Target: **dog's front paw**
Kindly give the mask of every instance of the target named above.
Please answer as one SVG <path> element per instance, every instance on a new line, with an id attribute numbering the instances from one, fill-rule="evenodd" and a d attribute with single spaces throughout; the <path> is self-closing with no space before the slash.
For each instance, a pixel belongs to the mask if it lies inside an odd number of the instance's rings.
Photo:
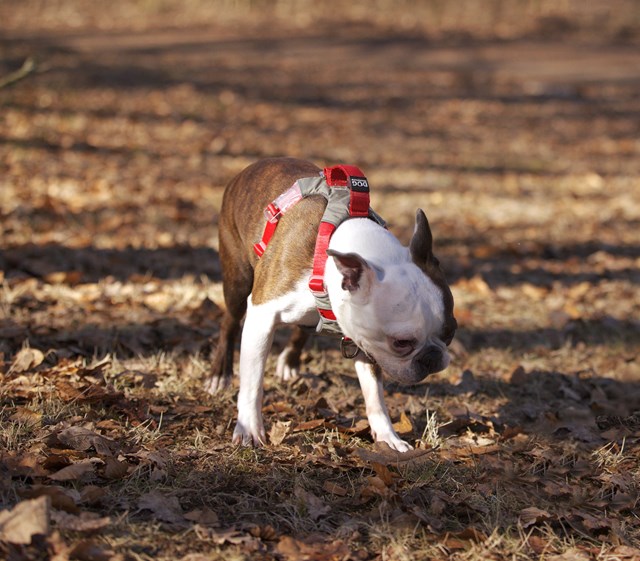
<path id="1" fill-rule="evenodd" d="M 204 390 L 208 393 L 212 395 L 217 393 L 231 385 L 231 381 L 229 376 L 219 375 L 215 375 L 208 379 L 207 379 L 204 385 Z"/>
<path id="2" fill-rule="evenodd" d="M 258 447 L 262 446 L 266 444 L 266 434 L 262 423 L 244 422 L 238 420 L 235 427 L 232 441 L 234 445 Z"/>
<path id="3" fill-rule="evenodd" d="M 389 447 L 398 452 L 403 453 L 412 450 L 413 448 L 410 444 L 403 440 L 394 432 L 386 432 L 382 434 L 378 433 L 374 435 L 374 439 L 378 442 L 385 442 Z"/>

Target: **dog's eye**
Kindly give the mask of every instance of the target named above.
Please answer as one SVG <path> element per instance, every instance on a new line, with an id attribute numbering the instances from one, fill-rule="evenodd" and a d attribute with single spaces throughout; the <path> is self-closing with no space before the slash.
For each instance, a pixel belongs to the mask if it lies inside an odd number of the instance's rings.
<path id="1" fill-rule="evenodd" d="M 395 352 L 402 356 L 410 354 L 415 349 L 417 342 L 415 339 L 392 339 L 392 347 Z"/>

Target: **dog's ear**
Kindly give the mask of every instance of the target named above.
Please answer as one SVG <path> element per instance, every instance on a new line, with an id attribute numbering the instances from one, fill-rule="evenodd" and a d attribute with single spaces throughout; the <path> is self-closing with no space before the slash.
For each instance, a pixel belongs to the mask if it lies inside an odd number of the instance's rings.
<path id="1" fill-rule="evenodd" d="M 422 209 L 418 209 L 416 216 L 416 220 L 414 233 L 409 246 L 412 261 L 423 270 L 428 263 L 438 265 L 438 261 L 433 254 L 433 238 L 427 218 Z"/>
<path id="2" fill-rule="evenodd" d="M 328 249 L 327 254 L 333 258 L 338 270 L 342 275 L 342 289 L 352 294 L 357 293 L 367 295 L 369 292 L 373 283 L 379 280 L 384 276 L 383 271 L 368 262 L 358 254 L 354 253 L 341 253 L 334 250 Z"/>

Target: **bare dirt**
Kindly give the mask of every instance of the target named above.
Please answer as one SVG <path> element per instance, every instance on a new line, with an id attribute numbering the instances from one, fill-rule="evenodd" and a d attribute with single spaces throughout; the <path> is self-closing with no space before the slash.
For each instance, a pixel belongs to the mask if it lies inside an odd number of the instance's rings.
<path id="1" fill-rule="evenodd" d="M 490 15 L 473 2 L 439 3 L 374 2 L 374 13 L 356 1 L 335 23 L 333 2 L 305 11 L 288 2 L 227 3 L 117 2 L 103 12 L 80 0 L 65 2 L 6 2 L 0 13 L 0 211 L 0 506 L 0 557 L 11 559 L 307 559 L 311 560 L 482 559 L 616 560 L 640 558 L 640 365 L 640 98 L 639 15 L 633 3 L 594 4 L 578 12 L 568 3 L 551 13 L 546 2 L 492 2 Z M 257 450 L 231 447 L 237 387 L 215 398 L 202 391 L 222 305 L 216 224 L 224 185 L 250 162 L 275 154 L 301 157 L 322 165 L 351 162 L 365 170 L 373 189 L 372 204 L 404 243 L 410 239 L 416 207 L 426 210 L 454 294 L 459 328 L 450 369 L 413 388 L 387 383 L 387 403 L 399 431 L 417 450 L 401 457 L 371 442 L 357 380 L 333 340 L 315 339 L 305 352 L 302 378 L 287 387 L 267 376 L 264 414 L 272 444 Z M 285 332 L 277 340 L 268 367 L 285 341 Z M 29 58 L 35 65 L 14 75 Z"/>

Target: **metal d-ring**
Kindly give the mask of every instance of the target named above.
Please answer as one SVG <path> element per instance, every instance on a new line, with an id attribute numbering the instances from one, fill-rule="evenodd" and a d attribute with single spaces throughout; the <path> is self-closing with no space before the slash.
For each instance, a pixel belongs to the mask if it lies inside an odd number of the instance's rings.
<path id="1" fill-rule="evenodd" d="M 343 357 L 349 359 L 353 359 L 359 354 L 360 350 L 353 340 L 347 337 L 342 337 L 340 347 L 341 353 Z"/>

